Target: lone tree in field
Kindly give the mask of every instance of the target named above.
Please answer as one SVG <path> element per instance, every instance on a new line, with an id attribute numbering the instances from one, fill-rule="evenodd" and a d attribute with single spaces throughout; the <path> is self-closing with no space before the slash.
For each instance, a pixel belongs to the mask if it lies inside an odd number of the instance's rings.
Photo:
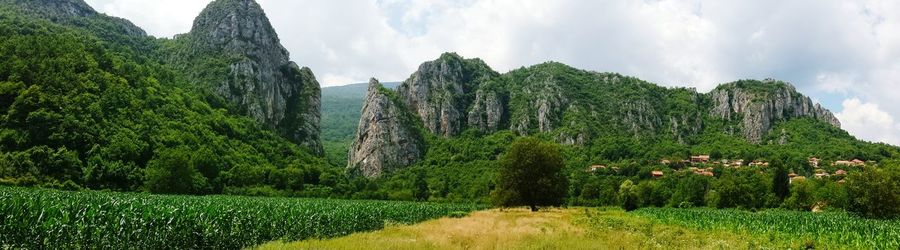
<path id="1" fill-rule="evenodd" d="M 497 182 L 497 186 L 492 195 L 493 203 L 497 206 L 507 207 L 518 206 L 529 206 L 532 211 L 538 211 L 538 206 L 561 206 L 567 193 L 568 182 L 563 172 L 564 162 L 559 149 L 555 144 L 542 142 L 534 138 L 522 138 L 514 142 L 500 161 L 500 170 Z"/>

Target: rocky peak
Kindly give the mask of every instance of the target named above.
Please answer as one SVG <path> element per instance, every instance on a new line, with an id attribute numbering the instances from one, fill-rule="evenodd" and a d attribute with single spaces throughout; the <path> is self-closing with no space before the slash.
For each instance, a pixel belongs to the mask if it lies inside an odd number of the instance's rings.
<path id="1" fill-rule="evenodd" d="M 186 42 L 187 48 L 180 57 L 192 58 L 180 64 L 196 81 L 212 81 L 206 83 L 220 96 L 234 104 L 239 110 L 269 129 L 276 131 L 283 136 L 296 143 L 307 146 L 313 153 L 321 155 L 323 152 L 319 138 L 320 100 L 321 96 L 320 87 L 311 70 L 300 67 L 290 60 L 288 51 L 281 45 L 278 37 L 260 5 L 253 0 L 216 0 L 208 5 L 195 20 L 191 32 L 178 38 Z M 227 69 L 214 68 L 207 65 L 193 65 L 207 63 L 201 58 L 216 58 L 227 63 Z M 209 75 L 213 75 L 213 80 L 209 80 Z M 227 73 L 220 76 L 222 70 Z"/>
<path id="2" fill-rule="evenodd" d="M 251 49 L 253 54 L 257 54 L 287 61 L 288 53 L 281 45 L 277 34 L 260 5 L 253 0 L 216 0 L 209 4 L 194 21 L 191 34 L 211 46 L 218 46 L 231 52 L 242 53 Z"/>
<path id="3" fill-rule="evenodd" d="M 424 157 L 425 147 L 424 141 L 419 131 L 415 126 L 416 121 L 412 114 L 405 108 L 403 103 L 389 90 L 383 87 L 375 78 L 370 80 L 355 139 L 348 153 L 348 172 L 357 175 L 373 178 L 402 167 L 409 166 Z"/>
<path id="4" fill-rule="evenodd" d="M 433 133 L 448 137 L 456 135 L 463 130 L 468 120 L 467 111 L 475 96 L 475 92 L 480 83 L 484 80 L 497 75 L 492 69 L 479 59 L 465 59 L 454 53 L 445 53 L 436 60 L 423 63 L 415 73 L 397 88 L 402 101 L 420 117 L 426 129 Z"/>
<path id="5" fill-rule="evenodd" d="M 836 127 L 840 128 L 840 122 L 830 111 L 817 104 L 813 103 L 811 99 L 797 92 L 791 84 L 779 81 L 770 80 L 762 81 L 750 81 L 746 80 L 722 85 L 709 93 L 712 103 L 711 113 L 714 117 L 718 117 L 728 121 L 738 121 L 738 127 L 728 127 L 729 131 L 739 131 L 749 141 L 753 143 L 760 143 L 764 135 L 771 129 L 775 122 L 786 120 L 791 118 L 806 117 L 826 122 Z"/>

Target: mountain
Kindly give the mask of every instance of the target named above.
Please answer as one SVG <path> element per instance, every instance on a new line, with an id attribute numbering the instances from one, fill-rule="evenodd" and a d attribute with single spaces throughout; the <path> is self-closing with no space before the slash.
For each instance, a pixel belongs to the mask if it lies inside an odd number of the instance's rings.
<path id="1" fill-rule="evenodd" d="M 343 170 L 330 166 L 318 155 L 318 85 L 309 69 L 302 69 L 287 60 L 287 55 L 258 5 L 251 1 L 220 0 L 213 2 L 199 18 L 192 32 L 173 40 L 152 38 L 126 20 L 98 13 L 81 0 L 0 0 L 0 165 L 0 184 L 76 189 L 81 188 L 191 194 L 328 195 L 342 183 Z"/>
<path id="2" fill-rule="evenodd" d="M 366 96 L 369 83 L 357 83 L 347 85 L 322 88 L 322 96 L 321 119 L 322 129 L 321 138 L 325 153 L 326 159 L 335 166 L 340 166 L 346 164 L 348 157 L 348 150 L 355 138 L 363 104 Z M 381 84 L 387 88 L 395 88 L 401 83 L 397 82 L 386 82 Z"/>
<path id="3" fill-rule="evenodd" d="M 736 158 L 744 156 L 762 158 L 779 153 L 778 149 L 790 143 L 786 138 L 795 133 L 835 133 L 850 150 L 823 155 L 825 140 L 794 142 L 819 145 L 818 149 L 805 145 L 788 153 L 803 156 L 877 158 L 896 152 L 896 147 L 860 142 L 840 129 L 840 123 L 831 112 L 802 95 L 789 83 L 773 80 L 743 80 L 721 85 L 709 93 L 701 93 L 689 88 L 666 88 L 635 78 L 612 73 L 600 73 L 576 69 L 560 63 L 550 62 L 499 74 L 479 59 L 466 59 L 454 53 L 445 53 L 434 61 L 426 62 L 394 91 L 401 101 L 426 131 L 422 136 L 428 138 L 427 155 L 437 148 L 433 144 L 444 144 L 464 138 L 475 140 L 497 133 L 511 133 L 517 136 L 533 135 L 570 146 L 575 153 L 570 161 L 573 168 L 582 165 L 624 160 L 658 161 L 663 158 L 686 159 L 691 153 L 708 154 L 715 152 Z M 374 140 L 366 137 L 368 130 L 360 129 L 354 148 L 379 149 L 381 144 L 393 145 L 405 140 L 403 136 L 383 135 Z M 368 169 L 400 169 L 417 163 L 386 161 L 375 158 L 367 159 L 363 156 L 349 159 L 348 169 L 357 169 L 360 162 L 366 162 Z M 801 125 L 814 131 L 795 131 L 790 125 L 801 121 L 826 125 Z M 412 154 L 397 156 L 404 159 L 417 159 L 421 162 L 434 162 L 428 157 Z M 363 118 L 359 127 L 378 126 L 377 120 Z M 383 175 L 377 171 L 363 173 L 370 177 Z M 402 116 L 389 111 L 386 116 Z M 388 152 L 368 152 L 369 156 Z M 391 151 L 393 147 L 383 147 L 385 151 Z M 772 131 L 781 125 L 781 131 Z M 368 102 L 364 106 L 377 106 Z"/>
<path id="4" fill-rule="evenodd" d="M 281 45 L 277 34 L 259 4 L 252 0 L 218 0 L 209 4 L 195 20 L 191 32 L 176 37 L 177 48 L 170 59 L 176 65 L 193 81 L 206 85 L 217 95 L 236 107 L 241 114 L 250 116 L 265 127 L 274 131 L 294 142 L 306 146 L 313 153 L 321 155 L 323 151 L 320 139 L 320 116 L 321 96 L 319 84 L 309 68 L 301 68 L 295 63 L 289 60 L 289 52 Z"/>
<path id="5" fill-rule="evenodd" d="M 421 159 L 424 154 L 424 141 L 415 119 L 401 102 L 396 95 L 382 86 L 376 79 L 372 79 L 369 84 L 355 139 L 349 150 L 349 171 L 353 174 L 373 177 L 392 170 L 387 168 L 397 166 L 407 166 Z"/>

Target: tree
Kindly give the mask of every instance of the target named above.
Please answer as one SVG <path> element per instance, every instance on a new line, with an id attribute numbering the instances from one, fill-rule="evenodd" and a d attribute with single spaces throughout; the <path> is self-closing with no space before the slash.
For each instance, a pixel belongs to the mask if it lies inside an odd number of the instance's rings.
<path id="1" fill-rule="evenodd" d="M 162 150 L 157 153 L 156 157 L 148 163 L 148 167 L 145 171 L 145 186 L 151 193 L 176 194 L 194 194 L 201 193 L 206 185 L 206 178 L 191 164 L 191 159 L 189 153 L 189 149 L 181 148 Z"/>
<path id="2" fill-rule="evenodd" d="M 849 210 L 859 215 L 870 218 L 895 218 L 900 217 L 900 171 L 900 167 L 896 166 L 887 166 L 885 169 L 871 168 L 864 171 L 854 173 L 847 177 L 847 191 L 850 199 Z"/>
<path id="3" fill-rule="evenodd" d="M 430 192 L 426 178 L 427 177 L 425 171 L 421 170 L 417 173 L 414 183 L 414 190 L 413 194 L 414 198 L 418 201 L 427 201 L 430 195 Z"/>
<path id="4" fill-rule="evenodd" d="M 619 186 L 619 200 L 621 201 L 621 205 L 624 210 L 629 211 L 635 210 L 639 207 L 638 200 L 638 196 L 636 187 L 631 180 L 626 180 Z"/>
<path id="5" fill-rule="evenodd" d="M 558 146 L 554 144 L 542 142 L 534 138 L 526 137 L 514 141 L 507 152 L 500 160 L 500 169 L 497 181 L 497 187 L 493 193 L 493 201 L 495 205 L 506 207 L 525 205 L 530 207 L 532 211 L 538 211 L 538 206 L 555 206 L 562 205 L 568 190 L 568 182 L 563 172 L 564 162 Z"/>
<path id="6" fill-rule="evenodd" d="M 790 193 L 790 180 L 787 171 L 785 167 L 781 161 L 772 161 L 773 164 L 776 170 L 773 176 L 773 190 L 775 194 L 779 201 L 783 201 Z"/>

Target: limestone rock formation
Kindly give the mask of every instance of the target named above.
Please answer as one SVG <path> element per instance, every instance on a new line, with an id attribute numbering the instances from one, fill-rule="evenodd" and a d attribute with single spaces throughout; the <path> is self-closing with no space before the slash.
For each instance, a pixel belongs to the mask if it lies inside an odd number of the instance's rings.
<path id="1" fill-rule="evenodd" d="M 457 54 L 445 53 L 438 60 L 423 63 L 415 73 L 397 88 L 402 101 L 420 117 L 426 129 L 433 133 L 447 137 L 456 135 L 463 130 L 468 121 L 467 110 L 473 100 L 473 95 L 481 81 L 497 74 L 479 59 L 464 59 Z"/>
<path id="2" fill-rule="evenodd" d="M 266 128 L 277 132 L 291 141 L 308 147 L 312 153 L 321 155 L 323 151 L 319 138 L 320 130 L 320 87 L 311 70 L 300 67 L 290 60 L 288 51 L 282 46 L 276 33 L 262 9 L 254 0 L 216 0 L 207 6 L 195 20 L 191 33 L 177 37 L 185 46 L 184 50 L 177 54 L 176 60 L 194 81 L 206 82 L 216 94 L 233 104 L 243 113 L 255 119 Z"/>
<path id="3" fill-rule="evenodd" d="M 361 113 L 361 117 L 355 139 L 349 151 L 347 168 L 350 173 L 371 178 L 412 164 L 424 157 L 425 145 L 419 130 L 415 126 L 415 117 L 405 108 L 403 103 L 392 97 L 392 93 L 386 89 L 376 80 L 372 79 L 369 84 L 367 95 Z"/>
<path id="4" fill-rule="evenodd" d="M 475 99 L 468 114 L 468 126 L 476 129 L 483 133 L 492 133 L 504 128 L 501 127 L 508 116 L 506 97 L 498 91 L 493 90 L 480 89 L 476 91 Z"/>
<path id="5" fill-rule="evenodd" d="M 531 97 L 525 106 L 524 115 L 519 116 L 511 123 L 511 129 L 521 135 L 528 135 L 531 130 L 535 129 L 539 132 L 548 132 L 558 127 L 564 110 L 568 108 L 569 102 L 557 80 L 551 75 L 543 72 L 539 72 L 530 76 L 520 85 L 523 86 L 521 95 Z M 515 96 L 512 98 L 521 98 Z"/>
<path id="6" fill-rule="evenodd" d="M 771 80 L 767 80 L 761 83 L 753 83 L 745 84 L 741 82 L 722 85 L 709 93 L 712 102 L 711 115 L 730 121 L 739 121 L 740 129 L 744 138 L 753 143 L 760 143 L 763 137 L 771 128 L 775 122 L 798 117 L 807 117 L 817 119 L 828 123 L 836 127 L 840 127 L 840 122 L 831 112 L 818 104 L 814 104 L 811 99 L 797 92 L 793 86 L 787 83 Z"/>

